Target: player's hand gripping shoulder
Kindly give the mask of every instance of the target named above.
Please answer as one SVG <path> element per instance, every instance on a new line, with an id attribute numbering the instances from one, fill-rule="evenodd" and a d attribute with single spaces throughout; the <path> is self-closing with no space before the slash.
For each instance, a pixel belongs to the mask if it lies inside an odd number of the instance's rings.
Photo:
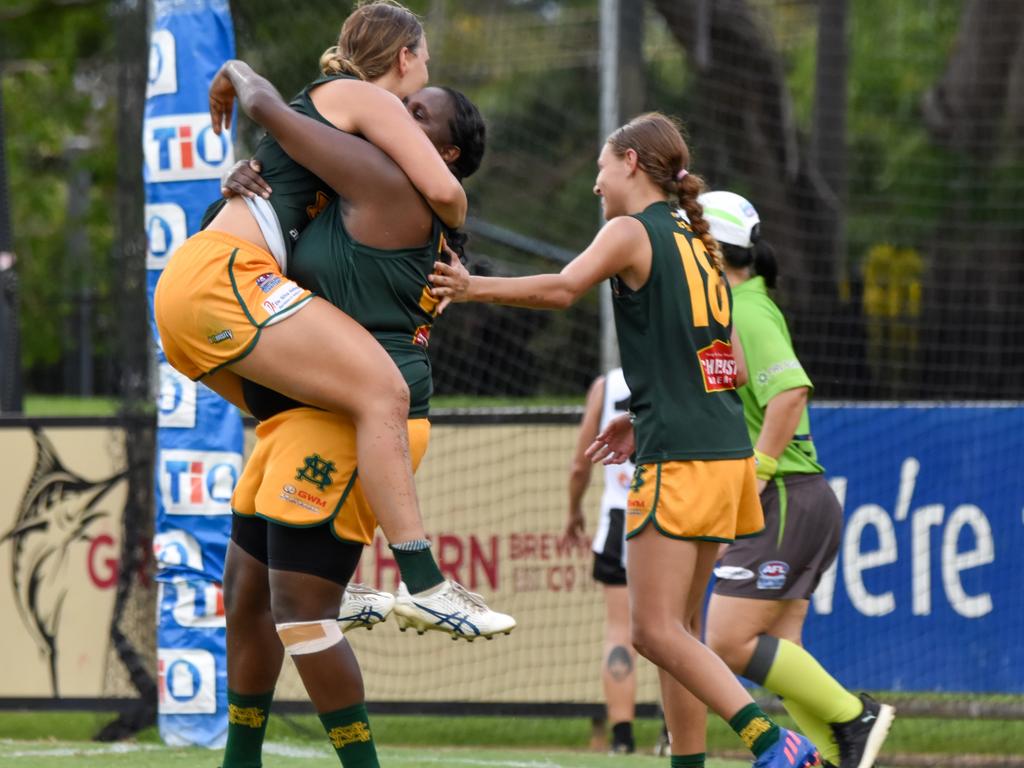
<path id="1" fill-rule="evenodd" d="M 600 432 L 586 452 L 586 456 L 594 463 L 613 464 L 621 464 L 627 461 L 635 450 L 635 434 L 630 414 L 622 414 L 609 421 L 605 428 Z"/>

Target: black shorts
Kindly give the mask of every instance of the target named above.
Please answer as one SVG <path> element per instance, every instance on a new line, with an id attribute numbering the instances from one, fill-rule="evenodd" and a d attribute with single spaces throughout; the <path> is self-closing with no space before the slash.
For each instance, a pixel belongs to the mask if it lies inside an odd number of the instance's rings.
<path id="1" fill-rule="evenodd" d="M 593 576 L 595 581 L 612 586 L 621 586 L 626 585 L 626 572 L 622 564 L 622 557 L 624 542 L 624 509 L 613 508 L 609 510 L 609 525 L 603 551 L 594 553 Z"/>
<path id="2" fill-rule="evenodd" d="M 339 540 L 333 534 L 330 521 L 311 527 L 295 527 L 278 524 L 256 516 L 245 516 L 234 514 L 232 518 L 231 540 L 247 553 L 271 569 L 298 572 L 320 577 L 344 586 L 350 581 L 358 565 L 364 546 L 360 543 Z"/>
<path id="3" fill-rule="evenodd" d="M 738 540 L 729 546 L 714 572 L 717 578 L 713 593 L 728 596 L 772 600 L 809 599 L 824 573 L 835 560 L 840 543 L 843 515 L 839 502 L 824 475 L 787 475 L 782 482 L 785 493 L 780 497 L 778 480 L 769 482 L 761 496 L 766 528 L 760 535 Z"/>

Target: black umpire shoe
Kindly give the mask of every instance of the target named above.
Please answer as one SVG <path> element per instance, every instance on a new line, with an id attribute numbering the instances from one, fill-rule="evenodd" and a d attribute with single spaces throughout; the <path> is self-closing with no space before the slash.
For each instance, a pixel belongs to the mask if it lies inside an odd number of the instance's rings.
<path id="1" fill-rule="evenodd" d="M 859 697 L 863 705 L 863 711 L 858 717 L 848 722 L 831 724 L 831 728 L 840 752 L 840 768 L 871 768 L 886 738 L 894 718 L 895 710 L 891 705 L 880 704 L 867 694 L 861 693 Z"/>

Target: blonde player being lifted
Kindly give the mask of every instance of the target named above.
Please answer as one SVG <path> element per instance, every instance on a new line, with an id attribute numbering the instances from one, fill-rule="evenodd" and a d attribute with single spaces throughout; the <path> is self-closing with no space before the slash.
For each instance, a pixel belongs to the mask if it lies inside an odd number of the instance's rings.
<path id="1" fill-rule="evenodd" d="M 708 706 L 728 722 L 754 755 L 756 768 L 803 768 L 820 765 L 818 750 L 804 737 L 779 727 L 756 705 L 725 664 L 699 640 L 700 612 L 719 544 L 761 532 L 764 522 L 757 494 L 753 453 L 735 386 L 736 365 L 731 350 L 731 299 L 715 244 L 697 199 L 704 182 L 688 173 L 689 151 L 676 123 L 657 113 L 648 113 L 612 132 L 601 151 L 594 191 L 601 199 L 606 224 L 588 248 L 559 273 L 515 278 L 468 277 L 439 262 L 433 281 L 438 296 L 538 308 L 566 308 L 601 281 L 612 279 L 616 329 L 635 420 L 636 469 L 627 503 L 627 573 L 634 647 L 660 668 L 666 716 L 693 724 L 685 735 L 672 734 L 672 765 L 687 768 L 704 765 L 704 720 Z M 622 461 L 634 451 L 633 427 L 628 417 L 619 417 L 599 436 L 593 457 Z"/>

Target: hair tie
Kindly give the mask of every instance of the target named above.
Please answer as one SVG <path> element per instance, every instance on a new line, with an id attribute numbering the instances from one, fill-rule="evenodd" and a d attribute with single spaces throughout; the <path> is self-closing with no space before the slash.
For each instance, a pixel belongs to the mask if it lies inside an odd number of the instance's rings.
<path id="1" fill-rule="evenodd" d="M 682 181 L 683 178 L 688 175 L 688 171 L 684 168 L 676 174 L 675 179 L 678 181 Z"/>

